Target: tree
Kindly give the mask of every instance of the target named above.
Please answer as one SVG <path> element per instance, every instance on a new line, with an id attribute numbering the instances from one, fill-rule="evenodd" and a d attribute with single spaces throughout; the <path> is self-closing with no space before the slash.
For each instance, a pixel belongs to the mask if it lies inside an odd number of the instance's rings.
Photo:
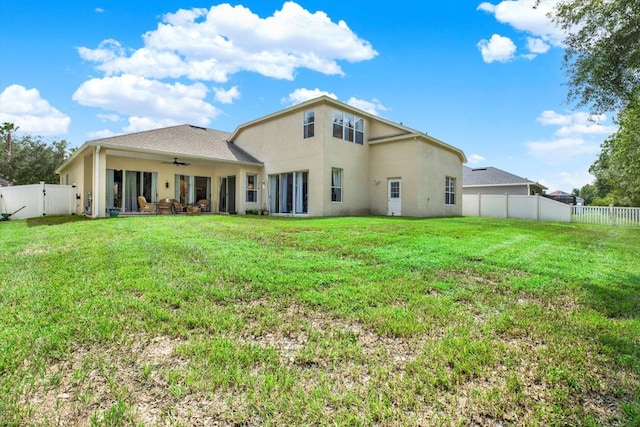
<path id="1" fill-rule="evenodd" d="M 597 192 L 596 187 L 592 184 L 586 184 L 579 190 L 579 194 L 578 195 L 584 200 L 584 204 L 586 205 L 590 205 L 594 202 L 593 201 L 597 196 Z"/>
<path id="2" fill-rule="evenodd" d="M 558 3 L 551 18 L 567 33 L 564 43 L 566 47 L 563 63 L 569 82 L 568 100 L 579 108 L 589 106 L 593 113 L 602 113 L 612 111 L 620 111 L 639 96 L 640 88 L 640 11 L 640 0 L 563 0 Z"/>
<path id="3" fill-rule="evenodd" d="M 0 136 L 6 143 L 6 148 L 8 158 L 11 156 L 12 142 L 12 134 L 20 128 L 16 126 L 12 123 L 4 122 L 0 128 Z"/>
<path id="4" fill-rule="evenodd" d="M 616 120 L 619 126 L 618 130 L 603 142 L 599 157 L 589 170 L 596 178 L 595 186 L 599 197 L 604 202 L 609 201 L 614 204 L 624 206 L 640 206 L 640 99 L 629 104 L 618 116 Z"/>
<path id="5" fill-rule="evenodd" d="M 0 157 L 0 176 L 12 182 L 16 185 L 31 184 L 37 183 L 43 181 L 47 183 L 59 183 L 59 179 L 54 170 L 61 165 L 68 156 L 68 145 L 65 140 L 55 141 L 49 144 L 44 141 L 39 137 L 34 137 L 26 135 L 13 141 L 13 145 L 12 156 Z"/>

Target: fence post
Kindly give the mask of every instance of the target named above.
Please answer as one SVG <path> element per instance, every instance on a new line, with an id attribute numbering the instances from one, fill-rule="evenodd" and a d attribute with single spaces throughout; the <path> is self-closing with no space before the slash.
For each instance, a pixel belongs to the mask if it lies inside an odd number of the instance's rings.
<path id="1" fill-rule="evenodd" d="M 44 181 L 40 181 L 41 189 L 42 187 L 41 197 L 40 210 L 39 215 L 41 216 L 45 216 L 46 214 L 46 192 L 45 183 Z"/>
<path id="2" fill-rule="evenodd" d="M 505 217 L 508 218 L 509 218 L 509 194 L 507 193 L 505 193 Z"/>

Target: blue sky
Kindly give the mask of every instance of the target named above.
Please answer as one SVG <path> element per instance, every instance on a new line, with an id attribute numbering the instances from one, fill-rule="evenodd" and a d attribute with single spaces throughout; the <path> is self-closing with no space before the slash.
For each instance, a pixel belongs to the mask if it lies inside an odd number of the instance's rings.
<path id="1" fill-rule="evenodd" d="M 546 0 L 535 10 L 532 1 L 399 1 L 353 0 L 346 2 L 298 0 L 294 2 L 256 0 L 227 3 L 200 0 L 98 1 L 0 0 L 0 122 L 11 122 L 20 127 L 19 131 L 51 140 L 66 139 L 73 148 L 88 140 L 182 123 L 188 123 L 231 132 L 239 125 L 324 93 L 362 109 L 429 134 L 465 151 L 470 167 L 493 166 L 541 183 L 551 190 L 570 191 L 594 180 L 587 170 L 596 158 L 602 141 L 616 129 L 610 115 L 593 117 L 566 104 L 566 81 L 562 69 L 562 35 L 546 17 L 556 0 Z"/>

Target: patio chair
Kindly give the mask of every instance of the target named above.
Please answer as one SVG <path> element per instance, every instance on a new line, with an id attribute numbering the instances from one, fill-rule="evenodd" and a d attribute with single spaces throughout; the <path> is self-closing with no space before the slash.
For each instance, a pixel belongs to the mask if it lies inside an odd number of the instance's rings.
<path id="1" fill-rule="evenodd" d="M 139 212 L 156 212 L 158 206 L 154 203 L 149 203 L 147 202 L 145 197 L 143 196 L 138 196 L 137 199 L 139 207 Z"/>
<path id="2" fill-rule="evenodd" d="M 185 208 L 177 199 L 174 198 L 169 200 L 171 201 L 173 207 L 173 211 L 174 213 L 181 212 L 179 213 L 184 212 Z"/>
<path id="3" fill-rule="evenodd" d="M 204 199 L 200 199 L 202 200 L 198 200 L 195 205 L 199 207 L 202 212 L 206 212 L 207 207 L 209 203 L 208 200 Z"/>

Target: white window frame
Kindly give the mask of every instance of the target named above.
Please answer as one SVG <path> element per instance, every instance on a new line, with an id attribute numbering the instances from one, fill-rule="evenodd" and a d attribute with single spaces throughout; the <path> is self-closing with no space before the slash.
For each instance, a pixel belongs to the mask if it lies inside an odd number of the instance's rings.
<path id="1" fill-rule="evenodd" d="M 258 195 L 257 193 L 258 189 L 258 185 L 257 174 L 247 173 L 246 176 L 246 202 L 251 203 L 258 202 Z"/>
<path id="2" fill-rule="evenodd" d="M 315 110 L 311 109 L 311 110 L 304 111 L 303 116 L 303 139 L 313 138 L 315 135 Z"/>
<path id="3" fill-rule="evenodd" d="M 364 145 L 364 119 L 353 114 L 344 112 L 339 110 L 334 110 L 332 117 L 332 137 L 340 139 L 360 145 Z"/>
<path id="4" fill-rule="evenodd" d="M 445 205 L 456 205 L 456 196 L 455 192 L 456 182 L 456 178 L 454 177 L 446 176 L 445 181 Z"/>
<path id="5" fill-rule="evenodd" d="M 337 168 L 331 168 L 331 201 L 335 203 L 339 203 L 343 202 L 343 169 Z"/>

